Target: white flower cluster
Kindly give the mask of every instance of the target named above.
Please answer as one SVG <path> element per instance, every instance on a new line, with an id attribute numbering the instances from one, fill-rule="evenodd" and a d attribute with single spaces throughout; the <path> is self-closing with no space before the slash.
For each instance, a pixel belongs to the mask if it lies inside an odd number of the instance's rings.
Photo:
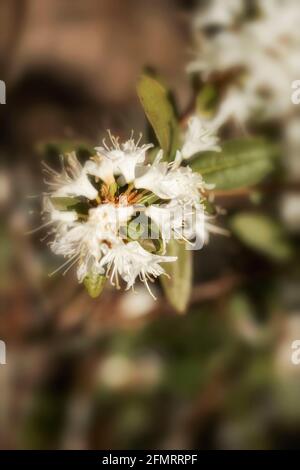
<path id="1" fill-rule="evenodd" d="M 300 63 L 299 59 L 300 41 L 300 9 L 298 0 L 256 0 L 249 2 L 242 0 L 210 0 L 205 8 L 200 9 L 195 21 L 195 29 L 199 36 L 199 50 L 196 58 L 188 67 L 190 71 L 199 71 L 204 80 L 216 74 L 226 78 L 230 77 L 230 82 L 216 118 L 215 124 L 219 126 L 230 118 L 234 118 L 242 124 L 248 121 L 255 116 L 257 120 L 275 118 L 283 119 L 293 111 L 290 98 L 292 81 L 300 77 Z"/>
<path id="2" fill-rule="evenodd" d="M 199 118 L 193 116 L 189 121 L 181 152 L 177 151 L 176 158 L 170 163 L 163 160 L 163 153 L 160 149 L 152 163 L 148 163 L 148 151 L 153 145 L 140 145 L 140 140 L 136 143 L 132 137 L 123 143 L 109 133 L 110 141 L 108 146 L 104 139 L 103 146 L 95 148 L 95 155 L 91 157 L 82 165 L 77 158 L 75 152 L 62 157 L 62 172 L 58 173 L 46 165 L 44 170 L 50 178 L 47 182 L 51 190 L 44 198 L 44 211 L 47 222 L 54 224 L 50 233 L 54 234 L 54 239 L 49 243 L 53 252 L 67 259 L 59 269 L 64 268 L 65 272 L 76 263 L 79 283 L 83 281 L 87 275 L 96 274 L 108 276 L 112 284 L 119 288 L 119 279 L 124 280 L 128 288 L 133 286 L 137 278 L 144 282 L 151 293 L 148 282 L 165 273 L 161 263 L 176 262 L 176 257 L 166 255 L 166 249 L 171 237 L 187 241 L 194 246 L 194 239 L 199 238 L 202 246 L 207 237 L 207 230 L 215 227 L 207 222 L 204 228 L 204 222 L 209 218 L 205 213 L 204 204 L 206 191 L 210 189 L 201 176 L 185 164 L 185 160 L 196 153 L 206 150 L 218 150 L 217 139 L 212 130 L 205 129 Z M 144 226 L 151 222 L 151 232 Z M 148 235 L 144 237 L 140 236 L 140 231 Z"/>

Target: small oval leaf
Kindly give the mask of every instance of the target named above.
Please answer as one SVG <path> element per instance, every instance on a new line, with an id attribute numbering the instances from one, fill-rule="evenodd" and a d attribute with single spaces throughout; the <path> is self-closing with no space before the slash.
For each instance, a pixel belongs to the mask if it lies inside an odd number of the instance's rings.
<path id="1" fill-rule="evenodd" d="M 211 117 L 216 107 L 218 96 L 217 90 L 215 86 L 210 84 L 205 84 L 199 92 L 196 98 L 196 109 L 198 113 L 202 116 Z"/>
<path id="2" fill-rule="evenodd" d="M 192 282 L 192 254 L 191 250 L 187 250 L 185 244 L 173 239 L 168 243 L 166 255 L 171 256 L 177 256 L 177 261 L 173 263 L 167 263 L 163 265 L 165 270 L 169 277 L 161 276 L 161 283 L 167 298 L 172 307 L 179 313 L 185 313 L 190 298 Z"/>
<path id="3" fill-rule="evenodd" d="M 231 227 L 236 236 L 248 246 L 253 249 L 264 254 L 277 261 L 284 261 L 290 258 L 292 254 L 292 249 L 280 225 L 276 221 L 265 215 L 258 213 L 243 212 L 235 215 L 231 220 Z"/>
<path id="4" fill-rule="evenodd" d="M 51 197 L 50 200 L 53 205 L 55 209 L 63 211 L 68 210 L 81 202 L 81 199 L 77 197 Z"/>
<path id="5" fill-rule="evenodd" d="M 272 144 L 260 139 L 236 139 L 238 140 L 227 141 L 222 147 L 222 152 L 206 152 L 195 158 L 190 165 L 194 171 L 201 173 L 207 183 L 215 184 L 215 189 L 232 189 L 250 186 L 258 183 L 274 169 L 275 164 L 274 160 L 277 155 L 277 148 Z"/>
<path id="6" fill-rule="evenodd" d="M 146 115 L 154 131 L 160 145 L 164 152 L 164 158 L 170 160 L 175 156 L 176 150 L 180 147 L 178 125 L 174 109 L 168 95 L 167 89 L 159 82 L 155 79 L 147 75 L 142 75 L 137 86 L 137 92 Z"/>

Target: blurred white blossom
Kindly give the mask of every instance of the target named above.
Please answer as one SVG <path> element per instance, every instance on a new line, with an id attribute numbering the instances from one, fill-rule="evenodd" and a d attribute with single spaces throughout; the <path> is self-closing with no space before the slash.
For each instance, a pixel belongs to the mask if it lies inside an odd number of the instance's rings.
<path id="1" fill-rule="evenodd" d="M 182 149 L 182 155 L 184 159 L 188 159 L 192 156 L 198 153 L 205 151 L 220 151 L 221 149 L 219 145 L 217 145 L 218 141 L 218 138 L 215 134 L 215 130 L 206 126 L 202 120 L 197 116 L 193 116 L 189 118 L 187 130 L 184 136 L 184 143 Z"/>
<path id="2" fill-rule="evenodd" d="M 196 58 L 189 66 L 189 71 L 198 71 L 205 80 L 214 74 L 233 74 L 220 108 L 223 120 L 233 117 L 243 123 L 254 117 L 258 119 L 283 118 L 293 111 L 293 106 L 290 99 L 291 83 L 300 76 L 299 50 L 300 46 L 300 32 L 299 28 L 300 18 L 299 2 L 295 0 L 270 0 L 252 1 L 249 9 L 250 2 L 213 0 L 207 3 L 205 8 L 201 8 L 195 20 L 195 30 L 199 37 L 199 47 Z"/>

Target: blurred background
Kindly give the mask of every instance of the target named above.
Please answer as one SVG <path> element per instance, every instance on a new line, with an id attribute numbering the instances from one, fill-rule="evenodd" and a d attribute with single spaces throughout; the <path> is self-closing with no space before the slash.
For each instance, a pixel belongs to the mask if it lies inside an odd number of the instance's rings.
<path id="1" fill-rule="evenodd" d="M 0 77 L 7 85 L 6 105 L 0 106 L 0 207 L 2 218 L 0 229 L 0 338 L 7 344 L 7 364 L 0 367 L 0 449 L 263 449 L 300 447 L 300 365 L 291 363 L 292 342 L 300 338 L 300 283 L 299 252 L 300 212 L 299 117 L 286 109 L 265 123 L 253 122 L 245 129 L 228 122 L 223 135 L 264 135 L 282 145 L 282 155 L 276 172 L 260 187 L 216 195 L 217 203 L 227 211 L 219 222 L 232 231 L 230 237 L 214 236 L 205 248 L 194 255 L 194 284 L 189 310 L 185 315 L 178 315 L 168 306 L 157 284 L 158 299 L 155 303 L 141 285 L 135 293 L 106 289 L 99 299 L 93 300 L 77 283 L 74 270 L 64 276 L 48 277 L 60 262 L 50 251 L 40 232 L 25 237 L 27 231 L 40 224 L 40 199 L 31 197 L 44 191 L 41 159 L 55 160 L 62 149 L 98 144 L 107 128 L 127 139 L 131 130 L 146 131 L 146 123 L 135 93 L 136 80 L 144 67 L 156 69 L 175 94 L 179 112 L 185 113 L 193 98 L 193 77 L 186 72 L 187 64 L 195 58 L 195 28 L 203 28 L 205 42 L 228 24 L 220 14 L 217 24 L 204 14 L 200 1 L 168 0 L 0 0 Z M 231 76 L 223 72 L 212 80 L 221 91 Z"/>

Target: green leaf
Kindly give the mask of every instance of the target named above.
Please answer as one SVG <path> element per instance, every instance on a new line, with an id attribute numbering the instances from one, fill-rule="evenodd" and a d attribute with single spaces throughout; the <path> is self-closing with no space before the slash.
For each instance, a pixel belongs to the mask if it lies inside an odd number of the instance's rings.
<path id="1" fill-rule="evenodd" d="M 149 150 L 147 154 L 147 162 L 152 164 L 154 161 L 160 149 L 160 148 L 156 146 L 150 149 Z"/>
<path id="2" fill-rule="evenodd" d="M 179 132 L 178 125 L 173 106 L 169 98 L 167 89 L 159 82 L 153 78 L 147 75 L 142 75 L 137 86 L 137 92 L 146 115 L 154 131 L 160 145 L 164 152 L 164 158 L 170 160 L 175 156 L 176 150 L 180 147 L 179 138 Z"/>
<path id="3" fill-rule="evenodd" d="M 232 230 L 240 240 L 244 242 L 248 246 L 278 261 L 284 261 L 290 258 L 292 254 L 292 249 L 286 238 L 281 226 L 275 221 L 269 217 L 259 213 L 253 213 L 243 212 L 236 215 L 232 218 L 230 223 Z"/>
<path id="4" fill-rule="evenodd" d="M 87 291 L 92 298 L 97 298 L 101 293 L 104 287 L 106 280 L 107 280 L 106 276 L 92 273 L 85 277 L 84 281 L 84 285 Z"/>
<path id="5" fill-rule="evenodd" d="M 177 256 L 177 261 L 173 263 L 166 263 L 164 266 L 165 271 L 171 277 L 161 276 L 161 283 L 167 298 L 170 303 L 178 313 L 185 313 L 190 298 L 192 281 L 192 251 L 186 249 L 186 245 L 175 240 L 172 240 L 168 243 L 166 255 L 171 256 Z"/>
<path id="6" fill-rule="evenodd" d="M 196 108 L 198 113 L 202 116 L 210 117 L 213 112 L 215 109 L 217 103 L 218 95 L 215 86 L 214 86 L 210 84 L 205 84 L 200 91 L 197 96 L 196 101 Z"/>
<path id="7" fill-rule="evenodd" d="M 77 197 L 51 197 L 50 199 L 55 209 L 60 210 L 68 210 L 74 206 L 75 206 L 81 202 L 81 199 Z"/>
<path id="8" fill-rule="evenodd" d="M 202 201 L 202 205 L 205 211 L 208 215 L 212 215 L 213 216 L 217 215 L 217 211 L 216 207 L 212 202 L 207 199 L 204 198 Z"/>
<path id="9" fill-rule="evenodd" d="M 231 189 L 244 187 L 257 184 L 274 169 L 275 164 L 274 160 L 277 155 L 277 148 L 273 145 L 261 139 L 236 139 L 238 140 L 227 141 L 223 146 L 221 152 L 204 152 L 193 160 L 190 165 L 194 171 L 201 173 L 207 183 L 211 183 L 215 184 L 216 189 Z"/>
<path id="10" fill-rule="evenodd" d="M 255 309 L 248 295 L 242 291 L 233 292 L 228 301 L 228 318 L 235 333 L 241 338 L 247 342 L 252 344 L 261 340 L 267 340 L 268 329 L 264 329 L 264 327 L 257 322 L 255 315 Z"/>

